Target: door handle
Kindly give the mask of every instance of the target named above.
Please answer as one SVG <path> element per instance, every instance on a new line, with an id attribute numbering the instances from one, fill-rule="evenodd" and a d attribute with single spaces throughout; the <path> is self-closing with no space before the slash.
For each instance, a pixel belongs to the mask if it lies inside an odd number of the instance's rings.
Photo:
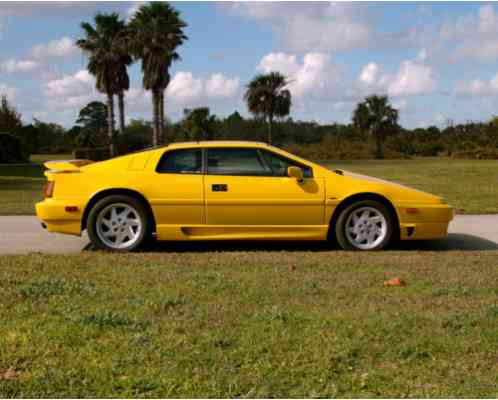
<path id="1" fill-rule="evenodd" d="M 226 192 L 228 191 L 228 187 L 227 184 L 212 184 L 212 191 L 215 192 Z"/>

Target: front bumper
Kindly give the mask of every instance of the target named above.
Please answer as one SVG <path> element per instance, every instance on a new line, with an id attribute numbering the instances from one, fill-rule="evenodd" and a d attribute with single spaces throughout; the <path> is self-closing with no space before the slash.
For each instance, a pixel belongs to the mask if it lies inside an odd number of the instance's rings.
<path id="1" fill-rule="evenodd" d="M 454 208 L 446 204 L 431 204 L 427 205 L 413 204 L 405 204 L 398 207 L 398 214 L 400 221 L 400 236 L 401 240 L 419 240 L 443 238 L 447 236 L 449 224 L 454 217 L 455 213 Z"/>
<path id="2" fill-rule="evenodd" d="M 53 199 L 45 199 L 44 201 L 36 203 L 36 215 L 48 232 L 62 233 L 80 236 L 81 234 L 81 222 L 83 210 L 82 206 L 73 202 L 64 201 Z M 77 207 L 77 211 L 68 212 L 65 208 L 69 206 L 72 207 Z"/>

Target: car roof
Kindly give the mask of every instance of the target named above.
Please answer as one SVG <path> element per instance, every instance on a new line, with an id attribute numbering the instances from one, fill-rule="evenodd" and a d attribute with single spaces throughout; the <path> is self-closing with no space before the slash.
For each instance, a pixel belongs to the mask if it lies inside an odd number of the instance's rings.
<path id="1" fill-rule="evenodd" d="M 177 142 L 168 144 L 167 148 L 176 148 L 199 147 L 270 147 L 270 145 L 266 143 L 253 141 L 227 140 L 214 140 L 210 141 L 199 141 Z"/>

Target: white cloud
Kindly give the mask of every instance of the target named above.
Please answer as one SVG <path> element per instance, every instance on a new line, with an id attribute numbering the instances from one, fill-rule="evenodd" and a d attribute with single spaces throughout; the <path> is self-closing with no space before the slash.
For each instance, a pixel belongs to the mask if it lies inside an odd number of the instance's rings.
<path id="1" fill-rule="evenodd" d="M 206 82 L 205 87 L 206 94 L 208 97 L 219 98 L 229 98 L 234 96 L 238 91 L 240 82 L 239 78 L 235 78 L 231 79 L 226 77 L 220 73 L 213 74 Z"/>
<path id="2" fill-rule="evenodd" d="M 166 91 L 166 95 L 170 98 L 181 103 L 187 103 L 192 102 L 198 100 L 202 96 L 203 90 L 203 84 L 202 80 L 198 78 L 194 78 L 191 72 L 180 71 L 175 74 L 168 87 Z"/>
<path id="3" fill-rule="evenodd" d="M 458 82 L 455 86 L 455 94 L 463 96 L 490 96 L 498 94 L 498 72 L 495 76 L 488 81 L 485 81 L 481 79 L 475 79 L 467 83 L 465 82 Z"/>
<path id="4" fill-rule="evenodd" d="M 359 81 L 364 84 L 369 85 L 374 84 L 377 80 L 378 76 L 379 68 L 377 64 L 373 62 L 370 62 L 362 68 L 361 72 L 358 78 Z"/>
<path id="5" fill-rule="evenodd" d="M 346 3 L 297 3 L 259 2 L 235 2 L 230 6 L 233 13 L 268 23 L 279 36 L 281 40 L 289 50 L 298 52 L 309 51 L 340 51 L 366 47 L 370 43 L 372 34 L 369 21 L 369 16 L 365 14 L 366 7 L 359 7 Z"/>
<path id="6" fill-rule="evenodd" d="M 433 92 L 436 86 L 436 83 L 433 77 L 433 72 L 430 66 L 408 60 L 402 62 L 399 70 L 389 83 L 387 89 L 388 94 L 391 96 L 400 96 L 415 95 Z"/>
<path id="7" fill-rule="evenodd" d="M 239 78 L 229 78 L 220 73 L 213 74 L 207 79 L 196 77 L 189 71 L 180 71 L 174 75 L 166 91 L 167 103 L 166 107 L 171 112 L 175 113 L 179 112 L 185 107 L 195 107 L 211 103 L 216 100 L 220 102 L 238 95 L 239 83 Z M 46 97 L 49 108 L 63 111 L 72 110 L 76 112 L 83 106 L 89 102 L 95 100 L 105 101 L 105 96 L 94 89 L 95 79 L 85 70 L 80 70 L 73 74 L 66 75 L 46 82 L 42 87 L 43 93 Z M 126 94 L 126 101 L 129 114 L 135 116 L 146 113 L 147 118 L 152 108 L 151 97 L 151 92 L 140 88 L 132 87 Z"/>
<path id="8" fill-rule="evenodd" d="M 316 51 L 320 52 L 339 51 L 348 51 L 356 49 L 391 49 L 422 48 L 416 60 L 421 62 L 436 58 L 439 62 L 485 62 L 498 59 L 498 12 L 493 4 L 482 5 L 478 11 L 458 17 L 449 17 L 441 22 L 435 17 L 424 16 L 424 23 L 420 24 L 414 19 L 406 26 L 403 22 L 399 29 L 394 31 L 388 27 L 380 25 L 370 7 L 343 2 L 336 3 L 326 2 L 289 3 L 283 2 L 235 2 L 228 6 L 221 6 L 229 9 L 232 14 L 240 15 L 268 25 L 277 35 L 280 40 L 280 46 L 287 51 L 300 53 Z"/>
<path id="9" fill-rule="evenodd" d="M 477 15 L 473 14 L 464 15 L 454 20 L 448 21 L 443 24 L 440 29 L 439 34 L 434 43 L 432 48 L 448 54 L 449 61 L 454 62 L 466 61 L 483 62 L 494 60 L 498 58 L 498 17 L 494 5 L 488 4 L 480 7 Z"/>
<path id="10" fill-rule="evenodd" d="M 94 82 L 94 78 L 89 74 L 87 70 L 81 70 L 72 75 L 66 75 L 61 78 L 52 80 L 48 82 L 43 86 L 43 90 L 46 96 L 52 99 L 56 98 L 63 101 L 78 97 L 91 95 L 95 92 L 93 88 Z"/>
<path id="11" fill-rule="evenodd" d="M 44 59 L 54 57 L 66 57 L 74 54 L 77 52 L 77 48 L 72 38 L 66 37 L 62 37 L 62 38 L 45 43 L 39 44 L 34 46 L 31 50 L 31 55 L 36 59 Z"/>
<path id="12" fill-rule="evenodd" d="M 415 61 L 411 60 L 402 61 L 398 70 L 396 73 L 381 73 L 380 68 L 376 63 L 371 62 L 363 67 L 358 77 L 361 92 L 371 91 L 383 92 L 393 97 L 418 95 L 433 92 L 436 87 L 436 82 L 433 76 L 433 71 L 432 67 L 420 61 L 420 53 Z"/>
<path id="13" fill-rule="evenodd" d="M 240 78 L 229 78 L 221 73 L 215 73 L 206 79 L 194 77 L 191 72 L 179 71 L 173 77 L 166 91 L 167 98 L 180 105 L 193 105 L 197 104 L 201 101 L 207 101 L 210 99 L 226 99 L 235 97 L 238 93 L 240 84 Z"/>
<path id="14" fill-rule="evenodd" d="M 33 70 L 39 67 L 39 65 L 36 61 L 30 60 L 21 60 L 10 59 L 0 62 L 0 71 L 10 73 L 21 72 L 25 72 Z"/>
<path id="15" fill-rule="evenodd" d="M 295 75 L 298 71 L 300 67 L 298 63 L 296 55 L 287 54 L 282 52 L 276 53 L 271 53 L 263 57 L 257 67 L 258 72 L 267 73 L 274 71 L 280 72 L 285 75 L 290 76 Z"/>
<path id="16" fill-rule="evenodd" d="M 257 67 L 257 71 L 264 73 L 268 73 L 272 71 L 277 71 L 287 76 L 290 82 L 288 87 L 292 95 L 298 98 L 308 95 L 317 98 L 325 98 L 332 94 L 335 90 L 334 83 L 338 81 L 339 77 L 339 72 L 337 66 L 333 64 L 329 55 L 322 53 L 313 52 L 315 53 L 306 53 L 300 62 L 295 55 L 283 53 L 271 53 L 263 57 Z"/>

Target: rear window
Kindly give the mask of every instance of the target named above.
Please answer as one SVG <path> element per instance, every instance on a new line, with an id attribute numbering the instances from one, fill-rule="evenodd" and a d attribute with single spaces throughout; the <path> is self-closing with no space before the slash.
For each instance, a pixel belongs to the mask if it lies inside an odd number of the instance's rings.
<path id="1" fill-rule="evenodd" d="M 166 151 L 157 165 L 156 172 L 160 173 L 181 174 L 202 174 L 202 149 L 179 149 L 181 150 Z"/>

